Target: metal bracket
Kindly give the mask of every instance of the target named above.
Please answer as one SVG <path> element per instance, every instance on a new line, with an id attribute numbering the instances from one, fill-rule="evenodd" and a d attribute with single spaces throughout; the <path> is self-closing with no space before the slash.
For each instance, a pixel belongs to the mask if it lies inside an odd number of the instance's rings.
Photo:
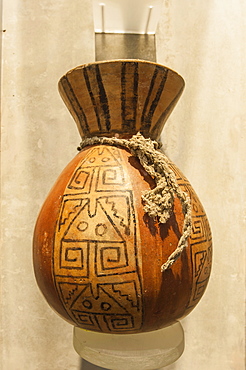
<path id="1" fill-rule="evenodd" d="M 124 34 L 99 33 L 95 33 L 95 47 L 96 53 L 95 57 L 96 61 L 108 60 L 115 59 L 141 59 L 156 62 L 156 54 L 155 35 Z"/>
<path id="2" fill-rule="evenodd" d="M 162 0 L 107 0 L 103 3 L 99 3 L 98 0 L 93 0 L 95 39 L 95 46 L 96 52 L 95 59 L 98 61 L 113 59 L 141 59 L 156 62 L 156 54 L 155 33 L 161 11 Z"/>

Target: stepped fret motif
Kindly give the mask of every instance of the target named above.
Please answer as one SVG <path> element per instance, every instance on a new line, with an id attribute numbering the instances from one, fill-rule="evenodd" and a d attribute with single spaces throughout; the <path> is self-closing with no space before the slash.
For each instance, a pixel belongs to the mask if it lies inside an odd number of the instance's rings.
<path id="1" fill-rule="evenodd" d="M 137 250 L 137 240 L 135 211 L 129 182 L 122 170 L 120 153 L 117 148 L 103 146 L 101 147 L 92 147 L 85 158 L 76 169 L 66 189 L 63 199 L 56 234 L 54 253 L 54 271 L 56 286 L 61 300 L 70 317 L 80 326 L 88 329 L 106 332 L 130 332 L 140 329 L 142 325 L 141 283 L 139 274 L 140 260 Z"/>

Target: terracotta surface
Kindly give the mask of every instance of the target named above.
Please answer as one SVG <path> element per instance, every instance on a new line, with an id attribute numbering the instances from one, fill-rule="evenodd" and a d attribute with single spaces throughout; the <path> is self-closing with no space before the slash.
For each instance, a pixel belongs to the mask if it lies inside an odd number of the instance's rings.
<path id="1" fill-rule="evenodd" d="M 170 161 L 170 167 L 174 170 L 179 185 L 190 195 L 192 204 L 192 233 L 189 240 L 189 246 L 169 270 L 161 272 L 161 266 L 175 249 L 181 235 L 184 218 L 180 202 L 176 199 L 172 216 L 166 224 L 159 224 L 144 213 L 141 197 L 142 191 L 155 187 L 153 179 L 144 171 L 138 160 L 125 149 L 104 145 L 88 146 L 80 152 L 62 173 L 47 198 L 37 221 L 34 238 L 34 265 L 37 281 L 49 304 L 61 315 L 75 325 L 90 330 L 114 333 L 131 333 L 154 330 L 165 326 L 189 313 L 198 302 L 205 290 L 210 274 L 212 250 L 210 228 L 202 206 L 188 181 Z M 130 61 L 117 61 L 80 67 L 70 72 L 60 80 L 60 89 L 64 99 L 77 122 L 82 136 L 107 135 L 117 134 L 123 137 L 128 137 L 140 130 L 146 136 L 157 139 L 161 128 L 177 100 L 184 86 L 183 79 L 174 72 L 153 63 Z"/>
<path id="2" fill-rule="evenodd" d="M 130 60 L 117 61 L 100 62 L 78 67 L 70 71 L 62 77 L 59 83 L 59 90 L 64 101 L 76 122 L 80 133 L 82 137 L 101 136 L 112 136 L 117 134 L 121 137 L 130 137 L 139 131 L 145 136 L 154 139 L 158 139 L 162 130 L 164 124 L 179 98 L 184 88 L 184 81 L 182 77 L 175 72 L 158 64 L 144 61 Z"/>

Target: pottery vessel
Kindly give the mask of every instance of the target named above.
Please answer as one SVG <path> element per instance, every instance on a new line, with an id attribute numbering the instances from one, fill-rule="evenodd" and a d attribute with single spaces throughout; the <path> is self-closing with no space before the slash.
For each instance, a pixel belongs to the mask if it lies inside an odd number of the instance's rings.
<path id="1" fill-rule="evenodd" d="M 170 160 L 169 164 L 179 185 L 190 197 L 192 209 L 192 230 L 187 247 L 176 262 L 167 271 L 161 272 L 161 267 L 176 248 L 182 232 L 184 217 L 180 201 L 175 199 L 172 215 L 166 223 L 162 224 L 145 213 L 141 198 L 142 192 L 155 187 L 154 179 L 143 169 L 138 159 L 122 146 L 90 145 L 82 149 L 63 171 L 48 196 L 39 214 L 34 233 L 34 266 L 37 282 L 45 298 L 54 310 L 73 325 L 89 330 L 107 333 L 137 333 L 159 329 L 185 316 L 197 305 L 207 286 L 211 268 L 212 246 L 210 227 L 202 205 L 187 179 Z M 59 89 L 63 99 L 76 122 L 82 138 L 98 136 L 128 138 L 140 131 L 145 137 L 158 141 L 164 124 L 185 87 L 181 76 L 169 69 L 155 63 L 136 60 L 117 60 L 80 66 L 68 72 L 59 82 Z"/>

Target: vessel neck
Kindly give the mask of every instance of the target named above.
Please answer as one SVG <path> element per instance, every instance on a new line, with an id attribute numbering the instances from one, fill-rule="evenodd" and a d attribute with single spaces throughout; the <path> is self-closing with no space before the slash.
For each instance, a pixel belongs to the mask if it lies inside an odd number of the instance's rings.
<path id="1" fill-rule="evenodd" d="M 126 138 L 130 138 L 139 132 L 145 137 L 158 140 L 166 120 L 176 104 L 184 88 L 184 81 L 177 73 L 165 67 L 155 63 L 136 60 L 117 60 L 115 61 L 99 62 L 80 66 L 70 71 L 62 77 L 59 83 L 59 90 L 64 101 L 75 120 L 82 138 L 89 137 L 100 136 Z"/>

